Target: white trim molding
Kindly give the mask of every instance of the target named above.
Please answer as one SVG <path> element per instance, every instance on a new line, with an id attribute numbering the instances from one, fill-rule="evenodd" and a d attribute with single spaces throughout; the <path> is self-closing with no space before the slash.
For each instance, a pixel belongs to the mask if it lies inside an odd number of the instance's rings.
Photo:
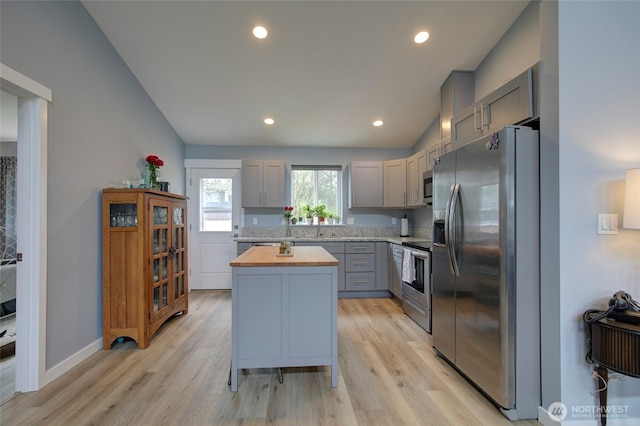
<path id="1" fill-rule="evenodd" d="M 16 320 L 16 333 L 18 337 L 16 347 L 15 379 L 16 391 L 21 392 L 36 391 L 45 385 L 46 355 L 46 305 L 47 283 L 47 171 L 48 129 L 48 103 L 52 98 L 51 90 L 8 67 L 0 63 L 0 85 L 3 90 L 18 97 L 18 161 L 17 190 L 19 195 L 17 199 L 17 249 L 22 255 L 23 261 L 17 263 Z"/>
<path id="2" fill-rule="evenodd" d="M 0 79 L 2 79 L 3 89 L 5 85 L 12 86 L 17 92 L 27 92 L 36 97 L 44 99 L 47 101 L 52 102 L 52 90 L 23 75 L 9 67 L 1 63 L 0 64 Z"/>

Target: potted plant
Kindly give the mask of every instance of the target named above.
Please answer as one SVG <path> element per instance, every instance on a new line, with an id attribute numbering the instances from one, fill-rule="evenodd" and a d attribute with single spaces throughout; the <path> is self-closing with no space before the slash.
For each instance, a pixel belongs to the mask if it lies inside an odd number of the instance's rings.
<path id="1" fill-rule="evenodd" d="M 314 211 L 318 218 L 318 222 L 319 224 L 323 224 L 325 223 L 325 219 L 327 214 L 326 205 L 322 204 L 318 205 L 314 208 Z"/>
<path id="2" fill-rule="evenodd" d="M 301 210 L 302 214 L 306 217 L 306 223 L 307 225 L 311 225 L 313 221 L 313 217 L 314 209 L 308 204 L 302 206 L 300 210 Z"/>
<path id="3" fill-rule="evenodd" d="M 340 224 L 340 216 L 336 214 L 334 214 L 334 223 L 336 224 Z"/>

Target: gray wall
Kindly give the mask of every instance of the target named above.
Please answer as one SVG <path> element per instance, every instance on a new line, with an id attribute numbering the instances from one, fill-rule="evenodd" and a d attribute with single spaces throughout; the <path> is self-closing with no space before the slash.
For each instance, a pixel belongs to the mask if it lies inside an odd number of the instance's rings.
<path id="1" fill-rule="evenodd" d="M 604 2 L 558 2 L 558 78 L 559 218 L 558 233 L 560 265 L 559 289 L 560 301 L 560 348 L 553 348 L 563 361 L 560 378 L 562 400 L 568 408 L 594 405 L 598 398 L 588 392 L 594 389 L 590 366 L 585 363 L 586 337 L 581 317 L 585 309 L 606 307 L 608 298 L 617 290 L 624 289 L 638 299 L 640 294 L 640 230 L 620 229 L 619 235 L 600 235 L 596 234 L 598 213 L 617 213 L 622 224 L 625 169 L 640 168 L 640 2 L 608 1 Z M 635 419 L 635 425 L 640 417 L 640 380 L 611 381 L 608 388 L 608 404 L 629 406 L 627 415 Z"/>
<path id="2" fill-rule="evenodd" d="M 48 178 L 48 240 L 47 349 L 46 365 L 49 369 L 102 337 L 101 272 L 100 191 L 105 185 L 140 175 L 145 155 L 156 154 L 166 162 L 160 173 L 170 182 L 172 190 L 184 194 L 184 145 L 99 29 L 80 2 L 5 2 L 0 4 L 2 34 L 0 47 L 2 63 L 51 89 L 54 97 L 49 109 Z"/>

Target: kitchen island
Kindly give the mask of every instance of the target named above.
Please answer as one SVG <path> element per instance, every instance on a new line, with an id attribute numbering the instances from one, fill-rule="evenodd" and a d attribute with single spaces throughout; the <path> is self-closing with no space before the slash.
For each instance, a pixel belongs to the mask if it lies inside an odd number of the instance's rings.
<path id="1" fill-rule="evenodd" d="M 337 304 L 338 260 L 320 246 L 294 247 L 292 256 L 279 256 L 279 247 L 257 246 L 246 251 L 231 262 L 232 272 L 232 337 L 231 390 L 235 392 L 238 387 L 238 370 L 249 368 L 273 368 L 329 365 L 331 369 L 331 387 L 337 387 Z"/>

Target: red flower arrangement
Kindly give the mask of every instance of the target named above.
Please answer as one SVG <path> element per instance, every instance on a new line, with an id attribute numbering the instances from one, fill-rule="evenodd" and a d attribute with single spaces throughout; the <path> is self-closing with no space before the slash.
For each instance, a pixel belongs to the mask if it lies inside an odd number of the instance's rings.
<path id="1" fill-rule="evenodd" d="M 149 171 L 149 186 L 155 189 L 159 189 L 158 176 L 157 172 L 158 168 L 164 165 L 164 163 L 158 156 L 154 155 L 148 155 L 145 160 L 146 162 L 146 166 Z"/>
<path id="2" fill-rule="evenodd" d="M 293 214 L 294 207 L 290 206 L 285 206 L 283 216 L 287 219 L 291 218 Z"/>
<path id="3" fill-rule="evenodd" d="M 154 155 L 148 155 L 145 160 L 146 160 L 149 171 L 153 172 L 157 171 L 158 168 L 164 165 L 164 163 L 158 156 Z"/>

